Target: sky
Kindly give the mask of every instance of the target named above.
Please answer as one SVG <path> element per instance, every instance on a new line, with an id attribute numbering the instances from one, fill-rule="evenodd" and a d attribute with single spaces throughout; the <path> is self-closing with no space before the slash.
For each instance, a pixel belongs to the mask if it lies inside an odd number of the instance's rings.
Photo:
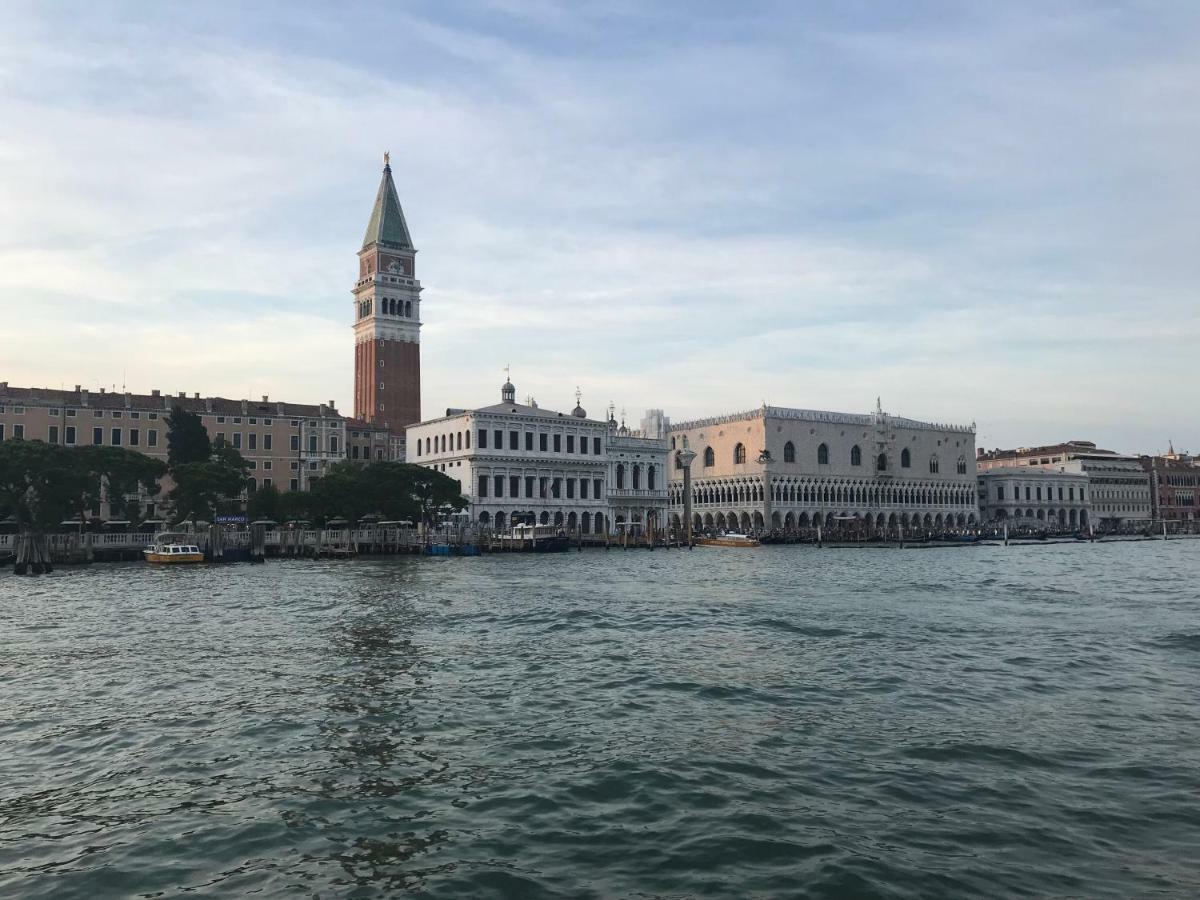
<path id="1" fill-rule="evenodd" d="M 1197 390 L 1200 353 L 1200 4 L 1087 2 L 581 3 L 548 1 L 164 4 L 3 0 L 0 50 L 0 379 L 21 386 L 153 389 L 352 405 L 352 283 L 385 152 L 419 253 L 424 415 L 497 401 L 507 364 L 520 397 L 569 410 L 577 387 L 593 417 L 613 403 L 633 424 L 652 406 L 676 421 L 773 405 L 868 413 L 877 401 L 897 416 L 978 426 L 977 444 L 991 449 L 1085 438 L 1126 453 L 1200 448 Z"/>

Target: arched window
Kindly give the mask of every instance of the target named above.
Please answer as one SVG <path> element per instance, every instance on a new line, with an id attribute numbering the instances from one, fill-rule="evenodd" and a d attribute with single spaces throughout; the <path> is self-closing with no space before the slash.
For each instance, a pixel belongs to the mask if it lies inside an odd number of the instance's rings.
<path id="1" fill-rule="evenodd" d="M 862 452 L 859 445 L 854 445 L 851 450 L 850 458 L 851 466 L 862 466 Z"/>
<path id="2" fill-rule="evenodd" d="M 911 455 L 908 448 L 903 448 L 901 455 L 901 468 L 911 468 Z"/>
<path id="3" fill-rule="evenodd" d="M 671 450 L 672 449 L 676 449 L 676 438 L 672 436 L 670 443 Z"/>
<path id="4" fill-rule="evenodd" d="M 655 490 L 655 484 L 656 468 L 653 464 L 647 466 L 647 489 L 651 490 Z"/>
<path id="5" fill-rule="evenodd" d="M 404 316 L 411 318 L 412 316 L 412 300 L 408 301 L 405 301 L 404 308 Z"/>
<path id="6" fill-rule="evenodd" d="M 785 463 L 795 463 L 795 446 L 791 441 L 785 443 L 783 454 L 783 459 Z"/>
<path id="7" fill-rule="evenodd" d="M 930 456 L 929 465 L 929 472 L 936 475 L 939 471 L 939 461 L 937 455 Z"/>
<path id="8" fill-rule="evenodd" d="M 739 442 L 735 447 L 734 452 L 734 464 L 744 464 L 746 461 L 746 453 L 744 444 Z"/>
<path id="9" fill-rule="evenodd" d="M 827 465 L 829 462 L 829 452 L 828 447 L 825 443 L 821 443 L 817 449 L 817 462 L 821 465 Z"/>
<path id="10" fill-rule="evenodd" d="M 636 490 L 640 488 L 640 477 L 641 473 L 639 464 L 634 464 L 632 467 L 632 488 Z"/>
<path id="11" fill-rule="evenodd" d="M 960 456 L 958 461 L 957 468 L 957 474 L 967 474 L 967 466 L 965 457 Z"/>
<path id="12" fill-rule="evenodd" d="M 706 467 L 711 467 L 715 465 L 715 455 L 713 449 L 710 447 L 706 447 L 704 453 L 704 461 L 703 465 Z"/>
<path id="13" fill-rule="evenodd" d="M 888 467 L 888 461 L 886 453 L 880 453 L 877 458 L 877 471 L 886 471 Z M 903 452 L 907 453 L 907 449 Z"/>
<path id="14" fill-rule="evenodd" d="M 616 487 L 619 489 L 624 489 L 625 473 L 624 463 L 618 463 L 616 470 Z"/>

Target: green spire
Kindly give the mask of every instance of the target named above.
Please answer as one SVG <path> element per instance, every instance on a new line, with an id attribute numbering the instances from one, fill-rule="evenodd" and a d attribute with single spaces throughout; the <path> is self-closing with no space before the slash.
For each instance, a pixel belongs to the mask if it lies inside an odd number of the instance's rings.
<path id="1" fill-rule="evenodd" d="M 388 153 L 384 153 L 385 164 L 379 188 L 363 244 L 364 249 L 374 243 L 397 249 L 414 249 L 392 177 Z"/>

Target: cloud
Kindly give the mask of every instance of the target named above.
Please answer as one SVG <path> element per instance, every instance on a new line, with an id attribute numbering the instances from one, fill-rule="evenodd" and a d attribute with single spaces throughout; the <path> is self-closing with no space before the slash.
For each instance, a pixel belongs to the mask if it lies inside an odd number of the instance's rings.
<path id="1" fill-rule="evenodd" d="M 1180 419 L 1194 362 L 1200 184 L 1190 152 L 1200 138 L 1200 67 L 1193 55 L 1200 13 L 1182 5 L 1152 18 L 1089 4 L 932 5 L 865 15 L 853 4 L 821 11 L 768 3 L 730 13 L 714 6 L 577 5 L 499 0 L 482 6 L 365 4 L 348 17 L 315 7 L 218 4 L 188 7 L 79 6 L 67 17 L 37 3 L 13 7 L 0 46 L 0 314 L 24 330 L 0 361 L 10 383 L 115 382 L 122 372 L 136 386 L 337 400 L 348 409 L 351 380 L 350 296 L 357 248 L 377 182 L 379 152 L 390 149 L 423 280 L 425 411 L 491 401 L 510 362 L 520 391 L 568 407 L 577 383 L 594 413 L 610 399 L 632 411 L 658 405 L 678 419 L 771 403 L 864 411 L 879 393 L 896 414 L 979 423 L 991 446 L 1085 436 L 1129 450 L 1159 446 L 1163 432 L 1200 447 L 1200 425 Z"/>

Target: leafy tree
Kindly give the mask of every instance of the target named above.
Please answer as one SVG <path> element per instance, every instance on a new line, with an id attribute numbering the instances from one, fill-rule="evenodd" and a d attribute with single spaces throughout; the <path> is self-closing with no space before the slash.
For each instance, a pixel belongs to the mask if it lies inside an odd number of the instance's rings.
<path id="1" fill-rule="evenodd" d="M 462 495 L 459 482 L 443 473 L 426 467 L 407 464 L 377 463 L 372 466 L 399 466 L 408 471 L 404 473 L 409 479 L 411 496 L 418 506 L 420 521 L 427 523 L 433 522 L 436 512 L 445 508 L 457 511 L 464 509 L 467 505 L 467 501 Z"/>
<path id="2" fill-rule="evenodd" d="M 212 450 L 206 459 L 173 465 L 170 471 L 175 484 L 168 497 L 173 509 L 176 523 L 189 518 L 211 520 L 227 500 L 240 496 L 247 482 L 249 469 L 248 464 L 237 450 L 220 444 Z"/>
<path id="3" fill-rule="evenodd" d="M 158 479 L 166 474 L 167 467 L 162 461 L 125 448 L 96 446 L 84 446 L 68 451 L 75 456 L 74 464 L 88 479 L 88 488 L 79 499 L 78 515 L 85 523 L 88 509 L 97 506 L 105 495 L 114 511 L 122 511 L 132 520 L 140 514 L 140 507 L 134 500 L 127 504 L 123 499 L 126 495 L 136 493 L 142 486 L 151 497 L 159 492 Z"/>
<path id="4" fill-rule="evenodd" d="M 282 509 L 282 495 L 273 483 L 261 488 L 250 497 L 247 504 L 247 515 L 251 521 L 268 519 L 276 522 L 281 521 Z"/>
<path id="5" fill-rule="evenodd" d="M 172 469 L 177 465 L 207 461 L 212 453 L 212 446 L 206 430 L 199 415 L 185 410 L 176 404 L 166 419 L 168 430 L 168 464 Z"/>
<path id="6" fill-rule="evenodd" d="M 0 504 L 15 518 L 21 532 L 43 532 L 53 528 L 79 509 L 80 498 L 91 488 L 93 477 L 79 461 L 78 450 L 36 441 L 12 440 L 0 442 Z"/>
<path id="7" fill-rule="evenodd" d="M 338 517 L 356 522 L 368 514 L 377 514 L 386 519 L 407 519 L 431 521 L 442 508 L 461 509 L 467 506 L 457 481 L 442 473 L 419 466 L 379 461 L 367 465 L 345 462 L 330 466 L 323 477 L 313 483 L 307 493 L 292 492 L 282 495 L 282 519 L 306 518 L 321 524 Z"/>

